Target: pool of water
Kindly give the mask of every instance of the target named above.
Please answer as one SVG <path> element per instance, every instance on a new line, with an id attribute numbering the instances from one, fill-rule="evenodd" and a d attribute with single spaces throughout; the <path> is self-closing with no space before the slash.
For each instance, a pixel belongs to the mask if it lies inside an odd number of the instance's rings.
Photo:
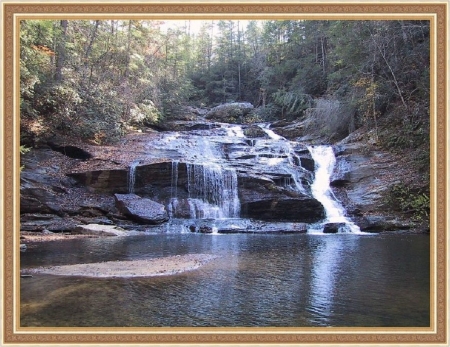
<path id="1" fill-rule="evenodd" d="M 72 327 L 262 327 L 310 327 L 323 326 L 346 327 L 422 327 L 430 325 L 430 245 L 428 235 L 359 235 L 345 234 L 323 235 L 267 235 L 245 234 L 219 235 L 187 234 L 155 234 L 124 237 L 55 241 L 32 246 L 21 255 L 21 268 L 106 261 L 152 258 L 193 253 L 206 253 L 218 255 L 217 259 L 196 270 L 173 276 L 126 279 L 102 279 L 34 274 L 32 278 L 22 278 L 20 288 L 21 326 Z"/>

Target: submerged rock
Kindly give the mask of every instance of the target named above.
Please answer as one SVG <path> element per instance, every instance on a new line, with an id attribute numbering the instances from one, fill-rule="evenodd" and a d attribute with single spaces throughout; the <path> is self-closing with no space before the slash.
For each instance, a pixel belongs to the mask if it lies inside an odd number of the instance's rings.
<path id="1" fill-rule="evenodd" d="M 338 233 L 341 228 L 345 227 L 345 223 L 329 223 L 325 224 L 323 229 L 323 233 L 327 234 L 328 233 Z"/>
<path id="2" fill-rule="evenodd" d="M 120 212 L 138 222 L 145 224 L 161 224 L 169 220 L 169 217 L 164 205 L 158 203 L 149 199 L 142 198 L 134 194 L 115 194 L 116 205 Z"/>

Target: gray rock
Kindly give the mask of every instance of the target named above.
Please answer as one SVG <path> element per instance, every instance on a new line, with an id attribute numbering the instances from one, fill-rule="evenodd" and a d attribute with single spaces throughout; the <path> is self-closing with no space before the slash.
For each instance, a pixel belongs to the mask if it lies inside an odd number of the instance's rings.
<path id="1" fill-rule="evenodd" d="M 120 212 L 134 220 L 141 223 L 146 224 L 161 224 L 169 220 L 168 213 L 163 205 L 149 199 L 142 198 L 134 194 L 115 194 L 116 205 Z"/>
<path id="2" fill-rule="evenodd" d="M 92 224 L 87 225 L 78 225 L 72 232 L 72 234 L 94 235 L 99 236 L 125 236 L 129 234 L 123 229 L 119 227 L 115 226 L 106 225 Z"/>
<path id="3" fill-rule="evenodd" d="M 324 208 L 320 202 L 312 198 L 281 198 L 277 199 L 254 200 L 242 204 L 241 213 L 244 217 L 270 221 L 276 220 L 281 221 L 292 221 L 308 223 L 314 223 L 322 220 L 325 216 Z"/>
<path id="4" fill-rule="evenodd" d="M 243 102 L 241 103 L 229 103 L 217 106 L 210 110 L 205 116 L 206 119 L 213 119 L 217 121 L 229 123 L 243 123 L 241 119 L 245 116 L 254 108 L 252 104 L 247 102 Z"/>
<path id="5" fill-rule="evenodd" d="M 327 234 L 328 233 L 338 233 L 340 228 L 341 228 L 345 227 L 345 223 L 328 223 L 326 224 L 325 224 L 323 229 L 323 233 Z"/>

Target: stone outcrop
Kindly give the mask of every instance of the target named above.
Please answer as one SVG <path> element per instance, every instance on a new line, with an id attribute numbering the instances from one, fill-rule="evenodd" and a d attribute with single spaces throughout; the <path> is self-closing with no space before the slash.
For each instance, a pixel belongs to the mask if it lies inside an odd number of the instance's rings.
<path id="1" fill-rule="evenodd" d="M 254 108 L 252 104 L 247 102 L 243 102 L 237 103 L 229 103 L 217 106 L 213 108 L 208 112 L 206 113 L 205 118 L 225 123 L 234 123 L 243 124 L 242 119 Z"/>
<path id="2" fill-rule="evenodd" d="M 275 198 L 273 199 L 256 200 L 243 203 L 241 210 L 244 217 L 270 221 L 270 220 L 293 221 L 308 223 L 313 223 L 322 220 L 325 216 L 323 207 L 320 202 L 312 198 Z"/>
<path id="3" fill-rule="evenodd" d="M 172 122 L 179 133 L 140 133 L 124 139 L 127 147 L 106 147 L 102 150 L 89 148 L 94 158 L 86 160 L 75 159 L 48 149 L 38 149 L 24 155 L 22 162 L 25 167 L 21 174 L 21 229 L 27 231 L 72 231 L 82 224 L 96 224 L 106 226 L 114 224 L 131 229 L 139 223 L 141 228 L 155 228 L 169 220 L 169 215 L 174 218 L 189 218 L 192 212 L 192 198 L 202 199 L 192 194 L 193 173 L 200 167 L 220 167 L 222 172 L 233 171 L 240 203 L 240 217 L 258 220 L 273 226 L 278 222 L 294 222 L 296 226 L 258 227 L 254 225 L 243 228 L 218 227 L 218 233 L 251 232 L 286 232 L 286 227 L 295 232 L 306 232 L 306 224 L 320 222 L 325 217 L 323 205 L 312 197 L 310 186 L 314 179 L 315 164 L 305 144 L 297 142 L 272 141 L 264 130 L 255 125 L 238 127 L 214 122 L 245 114 L 252 106 L 237 103 L 218 106 L 205 116 L 213 121 L 197 119 Z M 396 157 L 373 146 L 367 151 L 368 144 L 350 136 L 334 146 L 337 163 L 330 182 L 334 193 L 343 204 L 352 220 L 364 231 L 380 231 L 411 228 L 411 223 L 396 216 L 384 207 L 384 198 L 388 189 L 406 175 Z M 301 123 L 278 121 L 269 128 L 276 133 L 289 138 L 304 136 Z M 130 166 L 131 162 L 138 162 L 135 172 L 133 190 L 136 195 L 129 194 Z M 195 226 L 194 232 L 213 232 L 210 224 Z M 325 232 L 335 233 L 340 226 L 326 226 Z M 210 154 L 215 154 L 214 161 L 208 160 Z M 102 157 L 101 153 L 110 153 L 111 157 Z M 184 226 L 189 231 L 189 224 Z"/>
<path id="4" fill-rule="evenodd" d="M 369 144 L 352 135 L 338 143 L 334 147 L 336 158 L 336 164 L 331 179 L 331 185 L 343 203 L 349 215 L 363 231 L 380 231 L 406 229 L 410 228 L 414 225 L 408 220 L 404 220 L 390 211 L 385 202 L 387 192 L 394 185 L 402 182 L 402 177 L 408 177 L 407 171 L 399 162 L 399 158 L 374 146 L 368 149 Z"/>
<path id="5" fill-rule="evenodd" d="M 165 206 L 149 199 L 142 198 L 134 194 L 115 194 L 116 205 L 120 212 L 136 221 L 140 223 L 147 224 L 161 224 L 169 220 L 168 214 L 165 208 Z"/>

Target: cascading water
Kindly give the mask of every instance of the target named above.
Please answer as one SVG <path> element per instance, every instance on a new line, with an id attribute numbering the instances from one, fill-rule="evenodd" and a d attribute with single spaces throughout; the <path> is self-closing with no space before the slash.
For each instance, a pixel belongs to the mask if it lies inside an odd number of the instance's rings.
<path id="1" fill-rule="evenodd" d="M 254 199 L 246 182 L 256 179 L 256 187 L 264 182 L 270 182 L 275 189 L 266 193 L 275 195 L 281 192 L 288 198 L 315 198 L 324 206 L 326 219 L 309 227 L 308 232 L 323 233 L 324 226 L 328 223 L 339 223 L 339 232 L 360 232 L 359 228 L 346 217 L 344 209 L 334 197 L 330 188 L 330 177 L 335 161 L 331 147 L 317 146 L 307 148 L 303 145 L 294 141 L 290 141 L 272 131 L 269 124 L 258 125 L 268 136 L 247 137 L 241 125 L 216 123 L 214 127 L 186 132 L 164 133 L 149 145 L 153 156 L 158 155 L 160 159 L 172 158 L 171 171 L 171 189 L 164 198 L 171 220 L 167 230 L 180 230 L 185 233 L 194 230 L 221 230 L 221 233 L 233 230 L 254 230 L 256 221 L 241 219 L 241 204 L 238 193 L 238 175 L 242 179 L 243 191 L 239 193 L 246 198 L 245 213 L 248 213 L 249 200 Z M 308 149 L 316 164 L 314 180 L 309 156 L 305 156 Z M 261 227 L 267 229 L 270 223 Z M 286 224 L 287 231 L 291 227 Z"/>
<path id="2" fill-rule="evenodd" d="M 208 137 L 194 135 L 187 137 L 168 137 L 164 145 L 165 149 L 180 152 L 185 160 L 185 172 L 180 172 L 180 166 L 178 161 L 172 161 L 171 198 L 168 207 L 170 215 L 176 218 L 180 213 L 178 207 L 185 211 L 186 203 L 189 207 L 189 219 L 213 219 L 238 218 L 240 213 L 240 205 L 238 194 L 237 174 L 235 169 L 225 163 L 220 146 L 215 143 L 212 136 Z M 179 175 L 186 175 L 186 181 L 187 197 L 178 194 Z M 228 137 L 244 137 L 242 130 L 239 126 L 225 128 Z"/>
<path id="3" fill-rule="evenodd" d="M 191 164 L 187 164 L 189 202 L 191 207 L 191 218 L 239 218 L 240 206 L 237 187 L 237 175 L 235 170 L 228 169 L 224 169 L 220 166 L 215 164 L 205 165 Z"/>
<path id="4" fill-rule="evenodd" d="M 285 186 L 289 185 L 292 182 L 294 182 L 296 188 L 300 193 L 305 193 L 306 191 L 301 181 L 300 176 L 300 171 L 304 170 L 300 165 L 301 160 L 295 152 L 293 148 L 291 143 L 283 137 L 277 134 L 269 129 L 270 124 L 260 124 L 259 127 L 276 143 L 271 143 L 270 146 L 276 154 L 275 153 L 274 158 L 269 159 L 268 164 L 273 165 L 282 164 L 286 157 L 289 165 L 283 165 L 284 171 L 290 175 L 292 179 L 285 179 Z"/>
<path id="5" fill-rule="evenodd" d="M 334 196 L 330 188 L 330 180 L 336 161 L 332 147 L 328 146 L 307 146 L 315 163 L 315 178 L 311 188 L 312 194 L 324 207 L 326 215 L 326 219 L 321 223 L 320 228 L 312 228 L 311 231 L 323 231 L 323 226 L 327 223 L 342 223 L 344 226 L 339 231 L 344 232 L 361 233 L 360 228 L 346 217 L 344 209 Z"/>
<path id="6" fill-rule="evenodd" d="M 128 192 L 129 194 L 133 194 L 134 192 L 135 183 L 136 179 L 136 167 L 139 165 L 140 161 L 139 160 L 132 162 L 130 165 L 128 175 Z"/>

